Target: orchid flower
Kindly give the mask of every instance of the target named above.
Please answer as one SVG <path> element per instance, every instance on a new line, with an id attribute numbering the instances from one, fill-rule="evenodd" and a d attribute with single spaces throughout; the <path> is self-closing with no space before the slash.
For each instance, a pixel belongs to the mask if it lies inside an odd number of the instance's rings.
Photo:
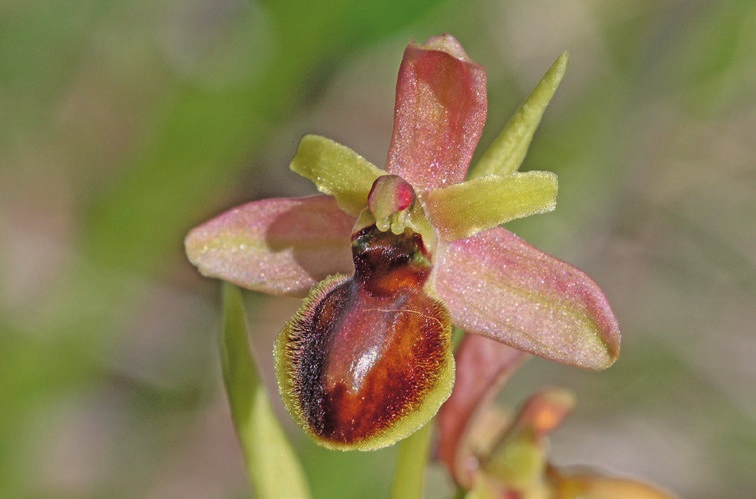
<path id="1" fill-rule="evenodd" d="M 329 448 L 370 450 L 390 445 L 426 424 L 450 395 L 455 376 L 451 337 L 452 326 L 545 358 L 593 370 L 609 367 L 619 354 L 620 331 L 602 290 L 583 272 L 542 252 L 499 225 L 514 219 L 555 209 L 557 178 L 550 172 L 517 172 L 540 118 L 563 75 L 567 59 L 563 53 L 473 169 L 468 170 L 487 115 L 486 73 L 450 34 L 408 45 L 399 71 L 393 133 L 385 170 L 379 169 L 347 147 L 317 135 L 303 137 L 290 169 L 314 182 L 322 195 L 255 201 L 233 209 L 192 230 L 185 240 L 187 255 L 202 274 L 267 294 L 307 297 L 296 315 L 283 327 L 275 346 L 276 374 L 283 399 L 294 420 L 317 442 Z"/>
<path id="2" fill-rule="evenodd" d="M 608 476 L 586 468 L 578 470 L 562 469 L 553 465 L 548 458 L 548 435 L 559 427 L 575 406 L 575 398 L 571 392 L 555 387 L 545 388 L 528 398 L 513 417 L 491 403 L 502 385 L 522 363 L 527 355 L 503 344 L 493 342 L 480 336 L 468 335 L 461 342 L 455 353 L 459 375 L 452 395 L 439 411 L 438 420 L 439 436 L 435 454 L 437 459 L 442 462 L 461 491 L 458 496 L 467 499 L 511 498 L 532 499 L 558 498 L 563 499 L 671 499 L 670 495 L 652 486 L 630 479 Z"/>

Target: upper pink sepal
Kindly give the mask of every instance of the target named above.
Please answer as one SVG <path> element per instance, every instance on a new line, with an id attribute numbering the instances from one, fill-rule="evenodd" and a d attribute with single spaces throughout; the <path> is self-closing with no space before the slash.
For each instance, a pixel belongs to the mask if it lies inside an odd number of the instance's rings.
<path id="1" fill-rule="evenodd" d="M 610 366 L 618 357 L 620 345 L 620 332 L 618 324 L 605 296 L 596 283 L 582 271 L 542 252 L 508 231 L 498 227 L 477 234 L 469 238 L 439 245 L 435 274 L 435 291 L 449 308 L 454 324 L 466 331 L 483 335 L 538 356 L 585 368 L 598 370 Z"/>
<path id="2" fill-rule="evenodd" d="M 464 180 L 486 119 L 486 70 L 467 56 L 459 42 L 450 35 L 446 34 L 430 39 L 423 45 L 410 44 L 405 51 L 398 78 L 393 133 L 386 170 L 405 179 L 419 191 L 423 191 L 458 183 Z"/>
<path id="3" fill-rule="evenodd" d="M 276 295 L 305 296 L 311 288 L 327 276 L 338 273 L 351 274 L 353 269 L 350 247 L 350 240 L 354 218 L 341 211 L 333 197 L 320 195 L 302 198 L 279 198 L 251 202 L 228 211 L 192 230 L 185 239 L 186 251 L 190 261 L 206 276 L 222 279 L 248 289 Z"/>

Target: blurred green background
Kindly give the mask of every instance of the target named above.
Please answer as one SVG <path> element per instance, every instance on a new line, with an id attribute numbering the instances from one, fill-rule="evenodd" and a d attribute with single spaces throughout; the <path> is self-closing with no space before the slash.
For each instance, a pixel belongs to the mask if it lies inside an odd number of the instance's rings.
<path id="1" fill-rule="evenodd" d="M 69 1 L 5 0 L 0 8 L 0 498 L 245 498 L 246 484 L 221 385 L 216 342 L 219 325 L 219 283 L 201 278 L 183 257 L 182 238 L 189 228 L 236 204 L 264 197 L 312 194 L 315 188 L 286 169 L 302 134 L 316 132 L 348 145 L 378 165 L 383 165 L 390 137 L 396 72 L 407 41 L 452 32 L 489 73 L 489 123 L 481 144 L 487 144 L 561 50 L 571 51 L 569 70 L 532 146 L 524 168 L 554 170 L 561 176 L 558 211 L 510 226 L 538 246 L 587 270 L 605 288 L 623 327 L 623 353 L 617 364 L 604 374 L 588 373 L 534 359 L 507 386 L 502 401 L 513 404 L 542 384 L 560 384 L 577 392 L 579 407 L 552 440 L 554 461 L 559 465 L 584 464 L 650 481 L 688 498 L 750 498 L 756 495 L 756 112 L 756 4 L 750 0 L 709 1 L 599 0 L 426 0 L 411 2 L 200 0 Z M 387 497 L 395 451 L 342 454 L 316 449 L 282 416 L 303 456 L 316 498 Z M 298 302 L 248 294 L 254 350 L 270 381 L 272 339 Z M 448 497 L 448 480 L 434 468 L 427 497 Z"/>

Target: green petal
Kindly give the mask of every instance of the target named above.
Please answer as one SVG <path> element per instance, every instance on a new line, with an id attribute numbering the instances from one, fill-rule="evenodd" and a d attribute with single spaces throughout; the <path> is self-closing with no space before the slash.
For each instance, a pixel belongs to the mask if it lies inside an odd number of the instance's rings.
<path id="1" fill-rule="evenodd" d="M 518 170 L 527 152 L 533 135 L 539 124 L 546 107 L 554 94 L 565 73 L 569 54 L 565 52 L 560 55 L 535 88 L 509 121 L 504 129 L 487 150 L 472 170 L 469 178 L 474 178 L 490 175 L 505 175 Z"/>
<path id="2" fill-rule="evenodd" d="M 247 465 L 247 470 L 257 497 L 262 499 L 287 498 L 297 499 L 310 497 L 302 468 L 272 410 L 248 346 L 246 322 L 240 290 L 224 282 L 223 295 L 223 307 L 224 321 L 220 344 L 223 378 L 229 400 L 233 420 Z"/>
<path id="3" fill-rule="evenodd" d="M 301 141 L 297 152 L 290 165 L 290 170 L 314 182 L 320 192 L 334 196 L 342 210 L 356 217 L 367 205 L 367 198 L 373 183 L 378 176 L 385 175 L 384 171 L 378 168 L 349 148 L 324 137 L 313 135 L 306 135 Z"/>
<path id="4" fill-rule="evenodd" d="M 509 221 L 531 215 L 551 211 L 555 208 L 558 184 L 556 175 L 550 172 L 533 172 L 519 173 L 515 172 L 506 176 L 489 175 L 428 193 L 425 208 L 433 224 L 445 240 L 450 241 L 462 239 Z"/>

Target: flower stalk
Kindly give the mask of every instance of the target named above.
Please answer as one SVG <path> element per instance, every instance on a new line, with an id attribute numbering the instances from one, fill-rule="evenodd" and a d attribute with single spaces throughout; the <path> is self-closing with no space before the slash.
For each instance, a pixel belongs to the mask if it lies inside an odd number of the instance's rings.
<path id="1" fill-rule="evenodd" d="M 249 478 L 257 497 L 261 499 L 289 498 L 294 499 L 310 499 L 310 494 L 302 467 L 270 406 L 266 393 L 248 346 L 246 320 L 240 290 L 229 284 L 223 284 L 223 325 L 220 337 L 220 349 L 223 378 L 234 424 L 243 453 Z"/>

